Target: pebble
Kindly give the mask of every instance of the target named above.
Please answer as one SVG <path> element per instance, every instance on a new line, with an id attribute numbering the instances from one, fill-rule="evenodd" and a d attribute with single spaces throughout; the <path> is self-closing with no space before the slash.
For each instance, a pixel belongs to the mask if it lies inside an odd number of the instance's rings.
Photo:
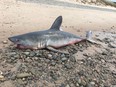
<path id="1" fill-rule="evenodd" d="M 52 54 L 48 54 L 47 58 L 48 56 L 48 59 L 52 59 Z"/>
<path id="2" fill-rule="evenodd" d="M 95 82 L 90 82 L 91 85 L 95 85 Z"/>
<path id="3" fill-rule="evenodd" d="M 23 78 L 33 76 L 31 74 L 27 73 L 19 73 L 21 74 L 17 74 L 16 77 L 19 78 Z"/>
<path id="4" fill-rule="evenodd" d="M 37 54 L 33 51 L 31 51 L 29 55 L 31 57 L 33 57 Z"/>
<path id="5" fill-rule="evenodd" d="M 109 45 L 110 47 L 115 48 L 116 48 L 116 44 L 111 42 Z"/>
<path id="6" fill-rule="evenodd" d="M 67 84 L 65 87 L 69 87 L 71 86 Z"/>
<path id="7" fill-rule="evenodd" d="M 18 50 L 11 47 L 5 51 L 7 53 L 3 53 L 3 52 L 1 49 L 2 53 L 1 54 L 6 56 L 1 57 L 2 67 L 8 67 L 10 69 L 9 67 L 16 67 L 18 59 L 19 60 L 21 61 L 21 66 L 18 65 L 18 69 L 16 68 L 14 68 L 14 70 L 11 70 L 7 71 L 11 74 L 4 75 L 6 74 L 2 75 L 9 80 L 9 79 L 11 80 L 12 73 L 14 76 L 15 78 L 11 81 L 13 82 L 15 82 L 20 85 L 16 87 L 27 87 L 33 84 L 33 82 L 37 83 L 38 78 L 40 83 L 46 81 L 45 85 L 42 86 L 47 86 L 47 83 L 52 83 L 58 86 L 60 85 L 60 87 L 94 87 L 97 85 L 98 85 L 97 87 L 100 87 L 100 83 L 104 85 L 106 80 L 110 82 L 110 79 L 111 78 L 114 82 L 114 76 L 116 76 L 115 72 L 112 72 L 112 73 L 105 68 L 104 67 L 105 65 L 100 62 L 104 62 L 111 59 L 112 60 L 115 56 L 113 58 L 111 53 L 108 54 L 108 52 L 112 52 L 109 50 L 105 50 L 104 52 L 93 54 L 86 54 L 88 53 L 82 54 L 82 58 L 84 59 L 78 61 L 77 59 L 75 62 L 75 58 L 80 56 L 74 56 L 75 51 L 77 54 L 79 50 L 84 51 L 87 47 L 91 46 L 91 44 L 87 46 L 86 44 L 81 44 L 80 42 L 80 48 L 77 44 L 77 46 L 72 46 L 64 47 L 65 49 L 63 50 L 70 50 L 70 55 L 63 54 L 57 53 L 52 52 L 47 50 L 33 50 L 35 51 L 27 50 Z M 102 83 L 99 79 L 103 80 L 105 77 L 105 81 L 103 82 Z M 94 71 L 94 69 L 100 70 L 98 72 Z M 21 57 L 23 58 L 18 57 L 17 55 L 23 56 Z M 106 73 L 107 73 L 108 76 L 105 75 L 103 74 Z M 96 78 L 96 81 L 93 81 L 94 78 Z M 37 84 L 37 86 L 35 87 L 41 86 Z M 10 60 L 11 62 L 9 63 L 8 61 Z M 53 73 L 49 73 L 52 71 L 53 71 Z M 27 72 L 31 72 L 31 74 L 29 73 Z M 109 79 L 108 77 L 109 75 L 110 78 Z M 115 55 L 114 52 L 113 55 Z M 5 66 L 4 64 L 5 64 L 7 65 Z M 22 83 L 22 86 L 19 86 L 21 85 Z M 11 72 L 13 71 L 13 73 Z M 57 82 L 58 80 L 58 84 Z M 63 86 L 62 84 L 63 82 Z M 6 54 L 8 55 L 5 55 Z M 4 62 L 5 60 L 5 63 Z M 30 78 L 32 79 L 29 79 Z M 78 79 L 75 79 L 76 78 Z"/>
<path id="8" fill-rule="evenodd" d="M 9 42 L 5 40 L 6 41 L 2 41 L 3 44 L 7 44 Z"/>
<path id="9" fill-rule="evenodd" d="M 67 60 L 67 58 L 65 57 L 61 59 L 62 61 L 63 62 Z"/>
<path id="10" fill-rule="evenodd" d="M 25 55 L 29 55 L 31 53 L 29 52 L 24 52 Z"/>
<path id="11" fill-rule="evenodd" d="M 0 81 L 4 81 L 5 79 L 6 78 L 2 75 L 0 75 Z"/>
<path id="12" fill-rule="evenodd" d="M 18 79 L 17 82 L 22 85 L 26 84 L 28 82 L 21 80 L 23 79 Z"/>
<path id="13" fill-rule="evenodd" d="M 59 87 L 64 87 L 66 86 L 62 83 Z"/>
<path id="14" fill-rule="evenodd" d="M 52 66 L 55 66 L 56 64 L 53 60 L 51 63 Z"/>
<path id="15" fill-rule="evenodd" d="M 69 64 L 65 64 L 65 66 L 67 69 L 71 69 L 72 67 L 73 66 Z"/>
<path id="16" fill-rule="evenodd" d="M 104 63 L 105 63 L 105 60 L 101 59 L 101 62 Z"/>
<path id="17" fill-rule="evenodd" d="M 102 55 L 107 55 L 107 52 L 102 52 Z"/>

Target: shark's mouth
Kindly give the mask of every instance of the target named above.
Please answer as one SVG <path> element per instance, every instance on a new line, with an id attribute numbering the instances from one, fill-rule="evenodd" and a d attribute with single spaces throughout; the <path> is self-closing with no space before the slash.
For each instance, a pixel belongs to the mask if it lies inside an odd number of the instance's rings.
<path id="1" fill-rule="evenodd" d="M 28 47 L 21 44 L 17 44 L 16 48 L 22 49 L 26 49 Z"/>
<path id="2" fill-rule="evenodd" d="M 33 47 L 31 46 L 26 46 L 21 44 L 17 44 L 16 48 L 21 49 L 32 49 L 33 51 Z"/>

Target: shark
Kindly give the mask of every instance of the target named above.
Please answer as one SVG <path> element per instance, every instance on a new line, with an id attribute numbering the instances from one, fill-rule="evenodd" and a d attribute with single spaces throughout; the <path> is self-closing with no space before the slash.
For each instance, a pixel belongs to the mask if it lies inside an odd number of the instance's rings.
<path id="1" fill-rule="evenodd" d="M 92 33 L 91 31 L 87 32 L 86 37 L 84 38 L 81 37 L 68 32 L 63 31 L 60 27 L 61 27 L 62 21 L 63 20 L 62 16 L 58 16 L 50 28 L 46 30 L 40 31 L 31 32 L 19 35 L 8 37 L 9 40 L 15 44 L 16 44 L 16 47 L 20 49 L 33 49 L 31 50 L 37 49 L 35 50 L 40 49 L 47 49 L 55 52 L 66 53 L 67 55 L 67 52 L 63 52 L 59 50 L 56 50 L 59 48 L 65 46 L 74 44 L 82 41 L 87 40 L 93 43 L 95 42 L 92 40 L 91 39 Z"/>

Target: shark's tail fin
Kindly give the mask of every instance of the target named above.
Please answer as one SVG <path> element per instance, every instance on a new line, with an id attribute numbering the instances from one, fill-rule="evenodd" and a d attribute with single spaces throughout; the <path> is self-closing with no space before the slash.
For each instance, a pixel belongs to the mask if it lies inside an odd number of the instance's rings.
<path id="1" fill-rule="evenodd" d="M 95 42 L 92 38 L 92 31 L 87 31 L 86 36 L 86 40 L 92 43 L 96 43 Z"/>
<path id="2" fill-rule="evenodd" d="M 92 37 L 92 31 L 87 31 L 86 34 L 86 39 L 91 39 Z"/>

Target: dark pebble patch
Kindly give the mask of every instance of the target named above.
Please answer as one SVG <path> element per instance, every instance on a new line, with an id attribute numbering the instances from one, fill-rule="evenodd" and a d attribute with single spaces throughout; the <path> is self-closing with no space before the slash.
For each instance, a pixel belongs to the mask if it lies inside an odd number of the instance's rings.
<path id="1" fill-rule="evenodd" d="M 116 85 L 116 72 L 110 70 L 108 64 L 112 64 L 116 69 L 116 52 L 112 51 L 109 49 L 101 53 L 98 53 L 91 55 L 88 56 L 85 52 L 84 57 L 83 59 L 78 61 L 76 57 L 78 57 L 79 56 L 74 56 L 75 53 L 82 52 L 93 45 L 95 45 L 88 42 L 81 42 L 81 43 L 70 46 L 63 47 L 63 48 L 57 50 L 64 50 L 69 52 L 69 55 L 67 54 L 58 53 L 52 52 L 48 50 L 44 49 L 45 50 L 21 50 L 17 49 L 12 46 L 10 46 L 3 51 L 4 50 L 0 50 L 0 60 L 2 67 L 7 68 L 10 66 L 8 65 L 13 66 L 3 72 L 3 76 L 4 75 L 6 79 L 5 81 L 9 80 L 11 80 L 15 86 L 16 87 L 100 87 L 111 86 Z M 2 82 L 1 80 L 0 84 L 4 82 L 3 80 Z"/>

